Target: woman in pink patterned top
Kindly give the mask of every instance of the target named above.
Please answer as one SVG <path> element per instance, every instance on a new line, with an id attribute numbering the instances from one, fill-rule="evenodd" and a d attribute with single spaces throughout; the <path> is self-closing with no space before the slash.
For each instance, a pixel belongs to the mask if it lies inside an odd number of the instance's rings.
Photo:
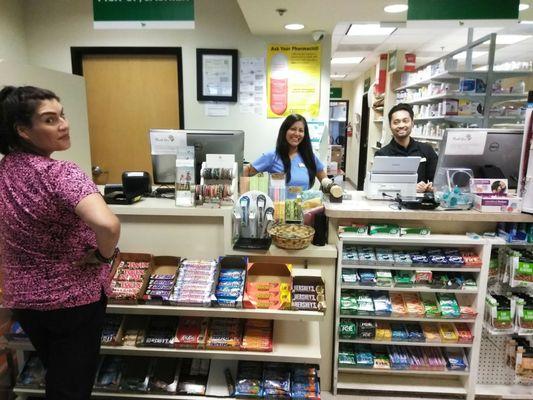
<path id="1" fill-rule="evenodd" d="M 107 300 L 106 293 L 110 280 L 110 264 L 119 238 L 120 226 L 118 219 L 109 209 L 91 179 L 75 163 L 51 159 L 52 152 L 65 150 L 70 147 L 69 126 L 58 97 L 51 91 L 29 86 L 19 87 L 7 86 L 0 91 L 0 152 L 5 156 L 0 162 L 0 260 L 3 276 L 4 305 L 13 310 L 13 314 L 29 337 L 46 369 L 46 399 L 89 399 L 97 367 L 101 333 Z"/>

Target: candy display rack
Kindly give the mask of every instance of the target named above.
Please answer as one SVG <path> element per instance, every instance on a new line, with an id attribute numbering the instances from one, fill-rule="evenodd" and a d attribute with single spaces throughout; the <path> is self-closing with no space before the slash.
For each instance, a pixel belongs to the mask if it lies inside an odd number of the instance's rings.
<path id="1" fill-rule="evenodd" d="M 453 293 L 461 304 L 469 306 L 475 310 L 482 310 L 487 285 L 488 269 L 488 262 L 490 258 L 490 245 L 487 240 L 472 239 L 462 235 L 445 235 L 439 234 L 420 237 L 402 237 L 368 236 L 341 238 L 338 244 L 338 258 L 335 301 L 336 313 L 334 340 L 333 394 L 346 390 L 355 391 L 393 392 L 462 395 L 468 400 L 474 399 L 483 317 L 482 312 L 468 318 L 426 318 L 409 315 L 403 316 L 341 314 L 341 294 L 344 289 L 369 290 L 370 294 L 375 290 L 406 293 Z M 424 350 L 432 347 L 442 350 L 449 349 L 465 351 L 468 367 L 464 370 L 387 369 L 365 368 L 339 363 L 339 350 L 346 343 L 361 346 L 382 346 L 401 345 L 407 348 Z M 342 319 L 354 321 L 369 320 L 373 321 L 462 323 L 467 324 L 473 336 L 472 343 L 423 342 L 389 341 L 361 338 L 342 339 L 339 335 L 339 326 Z M 421 250 L 428 248 L 453 248 L 473 250 L 482 260 L 482 267 L 468 267 L 438 266 L 409 264 L 375 265 L 371 262 L 343 263 L 343 250 L 352 245 L 368 247 Z M 342 277 L 343 269 L 367 269 L 399 271 L 414 271 L 419 270 L 467 272 L 475 277 L 477 287 L 470 289 L 449 289 L 426 286 L 398 287 L 368 286 L 357 283 L 344 283 Z"/>
<path id="2" fill-rule="evenodd" d="M 246 351 L 208 350 L 124 346 L 101 346 L 101 354 L 106 355 L 152 357 L 195 358 L 217 360 L 248 360 L 270 362 L 320 364 L 321 359 L 319 321 L 324 319 L 324 312 L 310 311 L 204 307 L 188 307 L 161 305 L 135 304 L 110 304 L 107 310 L 108 314 L 174 316 L 190 316 L 224 318 L 241 318 L 266 319 L 274 321 L 272 352 Z M 209 396 L 174 395 L 154 393 L 111 392 L 98 390 L 94 390 L 92 396 L 99 397 L 166 399 L 209 399 Z M 20 361 L 25 359 L 33 347 L 29 341 L 9 341 L 6 346 L 16 351 Z M 26 396 L 44 396 L 44 389 L 38 389 L 19 386 L 14 388 L 14 392 L 22 398 Z M 295 269 L 293 272 L 295 276 L 301 273 L 320 275 L 320 271 Z M 298 335 L 293 334 L 298 331 Z"/>

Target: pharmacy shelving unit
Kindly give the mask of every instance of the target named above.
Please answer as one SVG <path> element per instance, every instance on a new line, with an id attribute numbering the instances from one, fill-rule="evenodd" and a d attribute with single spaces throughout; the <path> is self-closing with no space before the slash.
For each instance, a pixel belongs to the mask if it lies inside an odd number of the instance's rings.
<path id="1" fill-rule="evenodd" d="M 460 53 L 466 52 L 484 43 L 489 42 L 488 62 L 486 70 L 474 70 L 465 63 L 465 70 L 441 71 L 423 79 L 403 85 L 394 89 L 396 93 L 409 89 L 421 88 L 431 83 L 459 82 L 461 78 L 479 78 L 484 80 L 486 84 L 486 91 L 482 93 L 462 92 L 452 92 L 411 99 L 402 102 L 414 105 L 421 105 L 437 103 L 447 99 L 468 99 L 482 103 L 484 110 L 483 115 L 478 116 L 460 115 L 422 116 L 415 116 L 415 123 L 436 122 L 442 122 L 470 124 L 475 124 L 479 127 L 490 127 L 495 123 L 508 121 L 513 122 L 523 122 L 524 117 L 520 115 L 512 116 L 499 116 L 491 115 L 490 110 L 492 105 L 509 101 L 518 102 L 527 100 L 527 93 L 492 93 L 493 83 L 501 79 L 514 78 L 525 78 L 533 76 L 533 71 L 504 71 L 494 70 L 494 65 L 496 46 L 496 34 L 492 33 L 477 40 L 448 54 L 421 66 L 420 70 L 445 60 L 450 59 Z"/>
<path id="2" fill-rule="evenodd" d="M 382 237 L 368 236 L 340 238 L 338 244 L 339 253 L 336 282 L 336 308 L 334 342 L 334 360 L 333 393 L 340 391 L 362 391 L 406 393 L 415 393 L 461 395 L 468 400 L 473 400 L 475 395 L 477 370 L 482 330 L 483 309 L 488 273 L 488 265 L 490 258 L 490 245 L 487 240 L 472 239 L 464 235 L 455 235 L 438 234 L 425 237 Z M 429 287 L 398 288 L 386 287 L 371 287 L 342 283 L 342 268 L 358 268 L 396 270 L 420 270 L 421 266 L 405 265 L 384 266 L 347 264 L 343 262 L 343 249 L 345 245 L 359 245 L 364 246 L 418 249 L 425 247 L 466 248 L 474 250 L 482 259 L 482 268 L 453 268 L 429 267 L 425 265 L 422 269 L 436 271 L 446 271 L 469 272 L 475 276 L 477 288 L 468 290 L 459 290 L 437 289 Z M 400 292 L 430 292 L 435 293 L 442 292 L 455 293 L 461 302 L 472 306 L 478 313 L 475 317 L 468 319 L 456 319 L 353 315 L 340 314 L 340 306 L 341 290 L 350 289 L 378 290 Z M 468 360 L 468 369 L 464 371 L 432 371 L 381 369 L 365 369 L 345 366 L 338 363 L 339 345 L 344 342 L 372 345 L 395 345 L 428 347 L 459 347 L 465 350 Z M 387 342 L 367 339 L 340 339 L 338 329 L 341 317 L 342 319 L 396 321 L 431 322 L 460 322 L 468 324 L 473 335 L 473 342 L 468 344 L 448 343 Z"/>

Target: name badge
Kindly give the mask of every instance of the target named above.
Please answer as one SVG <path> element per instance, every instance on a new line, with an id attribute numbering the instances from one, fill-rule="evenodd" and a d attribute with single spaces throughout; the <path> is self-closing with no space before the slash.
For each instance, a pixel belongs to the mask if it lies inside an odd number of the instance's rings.
<path id="1" fill-rule="evenodd" d="M 305 164 L 304 163 L 300 163 L 297 165 L 301 168 L 305 168 Z"/>
<path id="2" fill-rule="evenodd" d="M 425 158 L 421 158 L 420 163 L 425 162 L 428 160 Z"/>

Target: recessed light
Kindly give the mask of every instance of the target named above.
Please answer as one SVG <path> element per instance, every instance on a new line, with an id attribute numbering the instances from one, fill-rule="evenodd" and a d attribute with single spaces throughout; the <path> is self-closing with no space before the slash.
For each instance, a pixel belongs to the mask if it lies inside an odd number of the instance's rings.
<path id="1" fill-rule="evenodd" d="M 503 34 L 505 35 L 497 35 L 496 38 L 496 44 L 502 44 L 507 45 L 514 44 L 521 41 L 533 37 L 529 35 L 516 35 L 508 34 L 510 35 Z"/>
<path id="2" fill-rule="evenodd" d="M 299 30 L 304 29 L 305 26 L 303 24 L 293 23 L 292 24 L 288 24 L 284 26 L 285 29 L 290 30 Z"/>
<path id="3" fill-rule="evenodd" d="M 346 74 L 333 74 L 335 75 L 330 75 L 330 78 L 335 79 L 342 79 L 346 77 L 348 75 Z"/>
<path id="4" fill-rule="evenodd" d="M 523 11 L 529 9 L 530 7 L 530 5 L 529 4 L 521 3 L 519 5 L 519 11 Z"/>
<path id="5" fill-rule="evenodd" d="M 365 57 L 337 57 L 331 59 L 331 64 L 357 64 L 361 62 L 364 58 Z"/>
<path id="6" fill-rule="evenodd" d="M 388 13 L 398 13 L 406 11 L 408 9 L 408 5 L 404 4 L 393 4 L 384 7 L 384 11 Z"/>
<path id="7" fill-rule="evenodd" d="M 396 30 L 396 27 L 381 27 L 380 24 L 374 23 L 372 24 L 351 24 L 349 29 L 346 35 L 349 36 L 376 36 L 389 35 Z"/>

